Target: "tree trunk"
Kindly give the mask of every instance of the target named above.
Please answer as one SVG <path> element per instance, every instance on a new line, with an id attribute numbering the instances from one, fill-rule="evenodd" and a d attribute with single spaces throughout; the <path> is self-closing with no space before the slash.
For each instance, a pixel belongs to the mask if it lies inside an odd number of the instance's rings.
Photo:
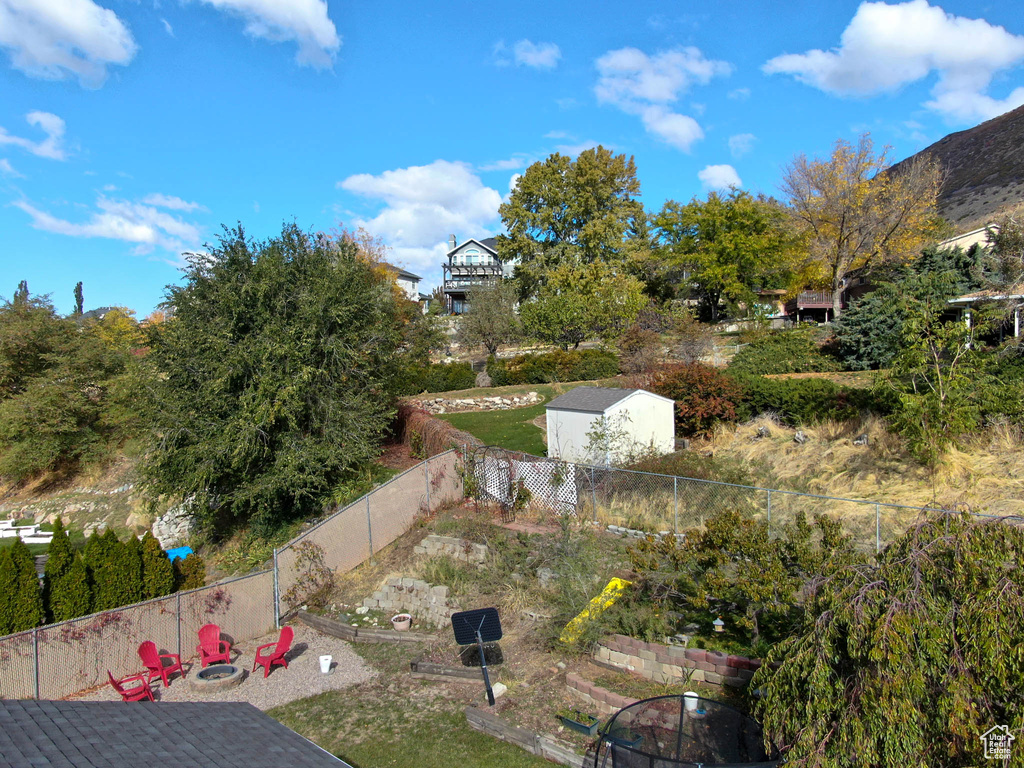
<path id="1" fill-rule="evenodd" d="M 841 278 L 837 277 L 832 280 L 832 296 L 833 322 L 840 317 L 842 306 L 843 282 Z"/>

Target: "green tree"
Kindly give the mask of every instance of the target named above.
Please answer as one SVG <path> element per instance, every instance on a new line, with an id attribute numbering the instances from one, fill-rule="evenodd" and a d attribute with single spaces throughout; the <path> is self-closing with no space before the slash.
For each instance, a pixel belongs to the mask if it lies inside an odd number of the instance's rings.
<path id="1" fill-rule="evenodd" d="M 53 621 L 63 621 L 87 615 L 93 612 L 93 593 L 90 584 L 88 572 L 82 554 L 76 553 L 72 560 L 67 573 L 51 591 L 51 608 Z"/>
<path id="2" fill-rule="evenodd" d="M 295 225 L 285 225 L 280 235 L 261 243 L 247 239 L 241 227 L 226 231 L 210 254 L 190 259 L 184 286 L 170 288 L 168 303 L 175 317 L 153 330 L 150 354 L 161 377 L 156 386 L 153 445 L 140 472 L 150 493 L 192 496 L 199 529 L 209 535 L 221 535 L 245 522 L 264 535 L 288 520 L 320 514 L 322 502 L 338 486 L 375 458 L 394 411 L 392 391 L 397 387 L 402 331 L 388 275 L 360 257 L 356 244 L 301 232 Z"/>
<path id="3" fill-rule="evenodd" d="M 941 181 L 937 165 L 929 161 L 917 162 L 889 173 L 888 148 L 876 154 L 869 134 L 863 134 L 855 146 L 844 140 L 836 141 L 830 158 L 809 160 L 801 153 L 785 168 L 781 188 L 804 235 L 812 258 L 818 265 L 821 278 L 831 289 L 834 318 L 841 317 L 841 300 L 847 276 L 852 270 L 870 268 L 881 262 L 906 262 L 913 258 L 933 233 L 937 223 L 935 204 Z"/>
<path id="4" fill-rule="evenodd" d="M 13 630 L 13 602 L 17 587 L 17 580 L 13 562 L 11 558 L 11 549 L 3 546 L 0 550 L 0 635 L 10 634 Z"/>
<path id="5" fill-rule="evenodd" d="M 567 348 L 571 345 L 575 348 L 584 340 L 596 336 L 609 340 L 616 338 L 632 324 L 647 303 L 642 284 L 638 279 L 606 265 L 593 264 L 585 266 L 560 265 L 548 271 L 545 282 L 535 297 L 520 305 L 520 314 L 525 332 L 535 338 Z"/>
<path id="6" fill-rule="evenodd" d="M 646 217 L 639 197 L 640 187 L 633 158 L 614 154 L 602 146 L 582 151 L 575 160 L 557 153 L 530 166 L 519 179 L 509 198 L 498 210 L 508 235 L 498 235 L 497 248 L 502 262 L 518 260 L 517 276 L 522 280 L 524 295 L 532 294 L 550 269 L 562 265 L 585 265 L 595 263 L 622 263 L 633 253 L 638 244 L 646 245 Z"/>
<path id="7" fill-rule="evenodd" d="M 1002 221 L 997 228 L 990 229 L 988 235 L 989 247 L 984 259 L 983 287 L 991 291 L 994 295 L 1002 297 L 991 304 L 993 311 L 987 313 L 991 322 L 1000 323 L 1008 322 L 1012 330 L 1015 315 L 1020 326 L 1024 327 L 1024 256 L 1024 226 L 1016 216 L 1009 216 Z M 1018 348 L 1024 341 L 1024 332 L 1017 339 Z"/>
<path id="8" fill-rule="evenodd" d="M 205 586 L 206 580 L 205 564 L 200 556 L 191 552 L 185 559 L 179 558 L 173 562 L 175 578 L 175 586 L 177 591 L 197 589 Z"/>
<path id="9" fill-rule="evenodd" d="M 43 624 L 45 615 L 39 581 L 34 559 L 28 546 L 18 537 L 8 549 L 10 554 L 10 567 L 12 575 L 9 608 L 9 632 L 18 632 L 34 628 Z"/>
<path id="10" fill-rule="evenodd" d="M 55 604 L 54 597 L 56 593 L 59 602 L 61 594 L 61 581 L 67 577 L 74 559 L 75 553 L 68 536 L 64 529 L 62 520 L 59 516 L 53 524 L 53 536 L 47 551 L 48 556 L 44 569 L 43 600 L 48 620 L 53 621 L 63 620 L 63 610 L 61 606 Z M 59 614 L 61 619 L 54 618 Z"/>
<path id="11" fill-rule="evenodd" d="M 664 259 L 676 265 L 684 280 L 695 287 L 705 315 L 713 322 L 718 320 L 720 304 L 723 300 L 734 308 L 741 303 L 750 306 L 757 300 L 757 289 L 788 289 L 797 274 L 797 242 L 784 208 L 772 200 L 756 197 L 734 188 L 727 194 L 709 193 L 706 200 L 694 199 L 685 205 L 669 200 L 654 220 Z"/>
<path id="12" fill-rule="evenodd" d="M 468 297 L 470 305 L 469 311 L 460 317 L 457 338 L 460 344 L 469 347 L 483 346 L 490 355 L 495 355 L 500 347 L 511 343 L 519 339 L 522 333 L 521 323 L 517 311 L 517 293 L 511 281 L 502 280 L 492 285 L 476 287 L 471 289 Z"/>
<path id="13" fill-rule="evenodd" d="M 74 315 L 79 317 L 83 314 L 84 306 L 83 284 L 80 280 L 76 285 L 74 291 L 75 306 Z"/>
<path id="14" fill-rule="evenodd" d="M 147 531 L 142 540 L 142 578 L 143 584 L 142 595 L 143 599 L 150 599 L 170 594 L 175 591 L 175 582 L 173 566 L 166 552 L 161 547 L 159 541 Z"/>
<path id="15" fill-rule="evenodd" d="M 1002 519 L 975 523 L 969 515 L 938 514 L 917 525 L 881 554 L 877 563 L 846 567 L 814 584 L 806 597 L 807 614 L 799 632 L 775 646 L 750 684 L 764 693 L 754 704 L 767 738 L 783 749 L 786 765 L 830 768 L 861 766 L 965 767 L 983 765 L 981 735 L 994 725 L 1006 725 L 1019 739 L 1024 730 L 1024 661 L 1019 642 L 1024 633 L 1024 587 L 1017 564 L 1024 558 L 1024 529 Z"/>

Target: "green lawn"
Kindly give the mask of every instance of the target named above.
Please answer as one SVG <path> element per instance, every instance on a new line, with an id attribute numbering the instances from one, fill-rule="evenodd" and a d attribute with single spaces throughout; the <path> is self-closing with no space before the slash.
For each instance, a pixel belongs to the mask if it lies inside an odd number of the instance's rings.
<path id="1" fill-rule="evenodd" d="M 462 768 L 549 768 L 552 764 L 519 748 L 474 730 L 465 721 L 465 695 L 445 695 L 444 687 L 410 678 L 408 660 L 423 650 L 418 646 L 396 648 L 389 644 L 375 645 L 355 644 L 352 648 L 380 672 L 378 677 L 345 690 L 335 691 L 296 701 L 268 711 L 271 716 L 357 768 L 448 768 L 454 764 Z M 482 685 L 475 698 L 485 706 Z"/>
<path id="2" fill-rule="evenodd" d="M 530 422 L 534 419 L 544 414 L 546 402 L 578 386 L 620 386 L 617 379 L 549 384 L 534 384 L 484 388 L 426 395 L 421 397 L 474 398 L 498 395 L 502 396 L 521 395 L 533 391 L 539 393 L 545 400 L 539 405 L 505 411 L 486 411 L 450 414 L 438 416 L 456 427 L 473 435 L 485 443 L 540 456 L 546 456 L 546 447 L 541 429 Z"/>
<path id="3" fill-rule="evenodd" d="M 438 416 L 457 428 L 470 433 L 485 443 L 540 456 L 546 455 L 546 448 L 541 429 L 530 422 L 545 413 L 545 407 L 542 403 L 535 406 L 504 411 L 488 411 L 450 414 Z"/>

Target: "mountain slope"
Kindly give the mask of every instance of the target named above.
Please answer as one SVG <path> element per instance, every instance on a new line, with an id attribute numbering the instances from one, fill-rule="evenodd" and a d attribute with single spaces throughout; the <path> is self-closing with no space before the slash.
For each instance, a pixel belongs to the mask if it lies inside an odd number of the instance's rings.
<path id="1" fill-rule="evenodd" d="M 950 134 L 942 139 L 893 167 L 895 172 L 916 159 L 929 156 L 938 160 L 944 171 L 944 181 L 938 202 L 940 214 L 952 224 L 956 232 L 964 232 L 979 227 L 1008 213 L 1024 204 L 1024 105 L 1016 109 L 966 130 Z"/>

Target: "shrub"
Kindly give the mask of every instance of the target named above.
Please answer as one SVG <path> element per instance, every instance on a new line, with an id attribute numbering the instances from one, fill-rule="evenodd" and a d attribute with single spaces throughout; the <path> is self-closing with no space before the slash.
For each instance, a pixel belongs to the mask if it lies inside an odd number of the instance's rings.
<path id="1" fill-rule="evenodd" d="M 0 554 L 0 633 L 6 634 L 24 631 L 42 625 L 44 618 L 43 603 L 33 556 L 25 543 L 18 538 L 9 547 L 5 547 Z"/>
<path id="2" fill-rule="evenodd" d="M 833 371 L 842 369 L 836 360 L 824 354 L 814 338 L 814 332 L 803 329 L 771 332 L 752 342 L 736 354 L 729 366 L 729 372 L 735 373 L 767 375 L 790 373 Z"/>
<path id="3" fill-rule="evenodd" d="M 698 363 L 683 364 L 663 368 L 655 372 L 649 381 L 652 392 L 675 400 L 675 424 L 677 433 L 687 435 L 704 435 L 711 431 L 715 425 L 723 421 L 734 421 L 737 416 L 737 405 L 742 397 L 742 388 L 735 381 L 716 369 Z"/>
<path id="4" fill-rule="evenodd" d="M 621 335 L 617 343 L 621 356 L 621 365 L 624 372 L 629 374 L 640 373 L 646 373 L 656 366 L 659 351 L 660 337 L 655 331 L 645 329 L 638 324 L 634 324 Z"/>
<path id="5" fill-rule="evenodd" d="M 744 395 L 737 413 L 740 420 L 747 420 L 763 413 L 771 413 L 777 416 L 781 422 L 791 425 L 812 424 L 829 419 L 842 421 L 856 417 L 862 411 L 871 411 L 885 416 L 891 408 L 891 398 L 879 390 L 843 387 L 824 379 L 776 379 L 759 376 L 737 376 L 736 381 L 742 385 Z"/>
<path id="6" fill-rule="evenodd" d="M 206 580 L 205 564 L 201 557 L 194 553 L 190 553 L 185 559 L 178 558 L 173 562 L 176 591 L 196 589 L 205 586 Z"/>
<path id="7" fill-rule="evenodd" d="M 426 392 L 445 392 L 475 387 L 476 375 L 470 363 L 460 362 L 445 364 L 441 363 L 422 366 L 410 366 L 405 373 L 405 380 L 401 386 L 401 394 L 411 395 Z"/>
<path id="8" fill-rule="evenodd" d="M 143 599 L 149 599 L 171 594 L 174 590 L 174 570 L 167 553 L 161 548 L 159 541 L 148 531 L 142 539 L 142 587 Z"/>
<path id="9" fill-rule="evenodd" d="M 829 768 L 852 766 L 981 766 L 980 736 L 995 724 L 1006 724 L 1019 735 L 1021 702 L 1024 698 L 1024 666 L 1019 641 L 1024 634 L 1024 586 L 1017 563 L 1024 557 L 1024 531 L 1004 519 L 974 522 L 969 515 L 939 514 L 917 525 L 879 556 L 877 564 L 849 566 L 816 584 L 806 597 L 807 615 L 800 631 L 775 647 L 750 684 L 764 693 L 754 707 L 768 737 L 787 753 L 785 764 Z M 1013 756 L 1003 764 L 1020 764 Z"/>
<path id="10" fill-rule="evenodd" d="M 614 353 L 602 350 L 578 350 L 570 351 L 561 350 L 537 355 L 522 355 L 506 360 L 495 360 L 489 364 L 488 371 L 494 386 L 521 384 L 536 384 L 557 382 L 588 381 L 615 376 L 619 373 L 619 362 Z"/>

